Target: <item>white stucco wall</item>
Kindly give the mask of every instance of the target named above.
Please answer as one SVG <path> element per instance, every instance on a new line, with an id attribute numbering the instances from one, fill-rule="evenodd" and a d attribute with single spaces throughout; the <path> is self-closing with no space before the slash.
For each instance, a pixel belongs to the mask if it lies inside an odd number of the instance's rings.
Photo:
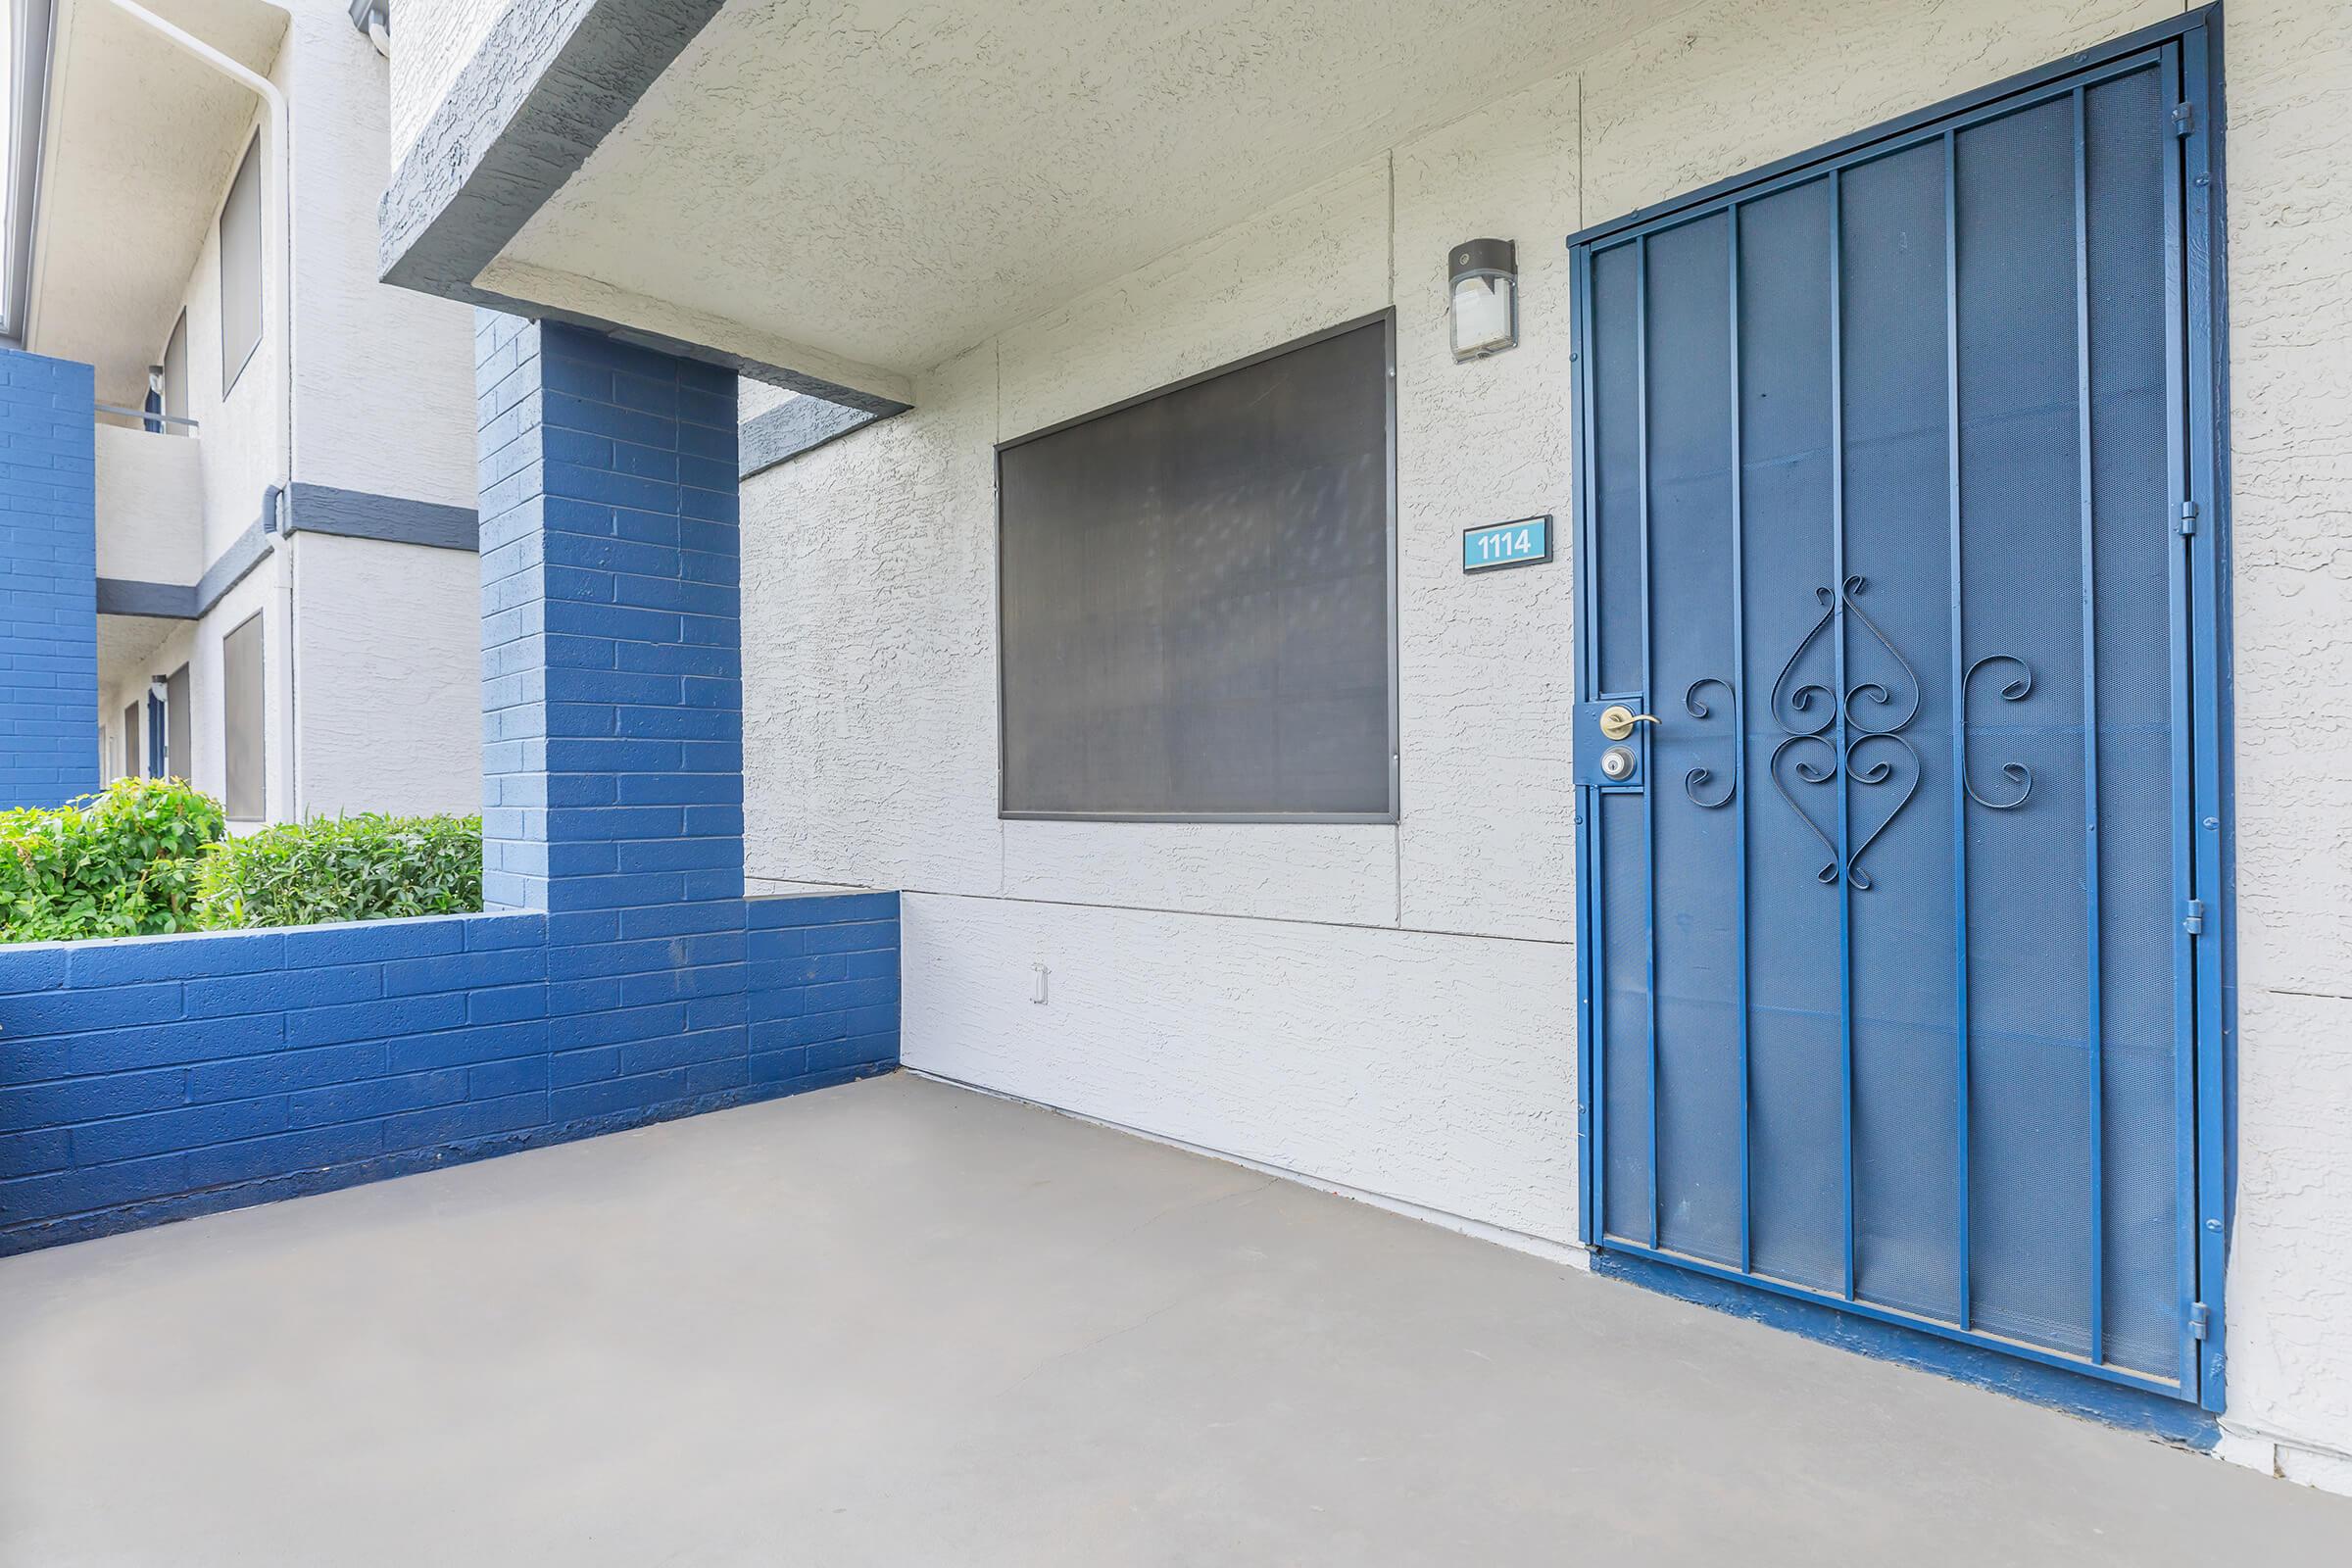
<path id="1" fill-rule="evenodd" d="M 270 74 L 291 107 L 296 386 L 294 478 L 316 484 L 467 507 L 475 502 L 470 308 L 380 284 L 375 273 L 375 205 L 383 187 L 390 68 L 350 25 L 347 8 L 333 0 L 292 0 L 290 23 Z M 206 564 L 259 514 L 264 487 L 285 478 L 277 256 L 267 253 L 263 342 L 225 399 L 220 394 L 220 265 L 217 221 L 209 230 L 185 286 L 192 412 L 203 427 Z M 265 200 L 280 201 L 264 138 Z M 212 198 L 216 214 L 235 171 L 231 165 Z"/>
<path id="2" fill-rule="evenodd" d="M 2226 17 L 2231 486 L 2237 789 L 2239 1025 L 2237 1214 L 2230 1278 L 2231 1417 L 2254 1463 L 2271 1456 L 2284 1475 L 2352 1493 L 2352 297 L 2342 279 L 2352 249 L 2352 7 L 2316 0 L 2233 0 Z M 2268 1444 L 2267 1434 L 2326 1441 L 2335 1458 Z"/>
<path id="3" fill-rule="evenodd" d="M 203 563 L 208 565 L 261 514 L 264 491 L 285 477 L 281 342 L 283 303 L 277 280 L 280 260 L 264 247 L 264 323 L 261 341 L 224 396 L 222 390 L 221 295 L 218 213 L 236 170 L 232 163 L 214 195 L 215 220 L 208 228 L 183 295 L 188 352 L 189 413 L 198 422 L 202 455 Z M 265 202 L 278 202 L 277 172 L 270 164 L 269 137 L 262 135 L 260 156 Z M 282 89 L 289 68 L 289 55 L 282 51 L 271 74 Z M 258 113 L 247 137 L 262 131 Z M 159 364 L 166 346 L 160 340 L 153 351 Z"/>
<path id="4" fill-rule="evenodd" d="M 100 577 L 173 584 L 194 584 L 204 567 L 202 448 L 191 438 L 101 422 L 95 432 L 96 571 Z"/>
<path id="5" fill-rule="evenodd" d="M 383 189 L 391 68 L 350 24 L 348 7 L 333 0 L 295 0 L 282 57 L 295 108 L 297 383 L 296 476 L 306 482 L 470 508 L 476 503 L 471 308 L 376 281 L 376 206 Z M 411 21 L 405 6 L 397 24 L 404 30 Z"/>
<path id="6" fill-rule="evenodd" d="M 1567 508 L 1566 437 L 1536 432 L 1545 407 L 1564 419 L 1566 269 L 1531 242 L 1524 276 L 1529 351 L 1456 368 L 1446 343 L 1444 263 L 1462 233 L 1563 234 L 1574 226 L 1576 82 L 1543 83 L 1004 334 L 923 378 L 914 413 L 820 450 L 747 486 L 745 597 L 750 869 L 755 876 L 903 887 L 954 897 L 908 900 L 906 1058 L 913 1065 L 1554 1244 L 1576 1233 L 1572 799 L 1564 745 L 1572 694 L 1566 658 L 1527 680 L 1525 650 L 1568 644 L 1566 570 L 1502 574 L 1462 588 L 1456 542 L 1465 523 Z M 992 443 L 1354 317 L 1397 306 L 1404 816 L 1397 825 L 1120 824 L 997 820 Z M 1499 427 L 1456 440 L 1456 419 L 1500 415 Z M 1033 962 L 1050 967 L 1049 1004 L 1030 1003 Z M 1508 665 L 1516 700 L 1492 697 Z"/>
<path id="7" fill-rule="evenodd" d="M 1464 524 L 1569 507 L 1564 234 L 2180 12 L 2165 0 L 2005 1 L 1923 8 L 1910 0 L 1704 0 L 1659 27 L 982 344 L 920 378 L 916 410 L 755 478 L 744 494 L 748 857 L 755 878 L 906 888 L 905 1054 L 908 1064 L 1535 1238 L 1572 1238 L 1576 1201 L 1567 567 L 1463 580 L 1453 553 Z M 1397 315 L 1404 819 L 1393 828 L 1004 823 L 996 818 L 992 443 L 1346 318 L 1393 305 Z M 2340 542 L 2352 514 L 2352 308 L 2339 277 L 2352 238 L 2352 17 L 2334 0 L 2239 0 L 2228 13 L 2230 290 L 2238 750 L 2239 1177 L 2229 1300 L 2231 1456 L 2352 1491 L 2352 567 Z M 1460 368 L 1445 354 L 1444 247 L 1489 232 L 1520 241 L 1525 347 Z M 1049 1002 L 1031 1002 L 1034 963 L 1049 967 Z"/>
<path id="8" fill-rule="evenodd" d="M 305 533 L 293 539 L 301 791 L 306 814 L 330 815 L 375 810 L 470 813 L 481 808 L 479 562 L 471 553 Z"/>

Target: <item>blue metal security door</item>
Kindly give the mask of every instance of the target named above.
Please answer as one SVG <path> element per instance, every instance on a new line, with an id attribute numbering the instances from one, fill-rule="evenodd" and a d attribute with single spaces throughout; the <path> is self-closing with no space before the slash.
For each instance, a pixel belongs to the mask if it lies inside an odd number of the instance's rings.
<path id="1" fill-rule="evenodd" d="M 2218 1406 L 2221 1213 L 2217 601 L 2212 512 L 2209 281 L 2201 243 L 2210 188 L 2197 111 L 2203 29 L 2178 25 L 2075 74 L 2050 74 L 1724 192 L 1578 238 L 1583 1074 L 1589 1239 L 1599 1244 Z"/>

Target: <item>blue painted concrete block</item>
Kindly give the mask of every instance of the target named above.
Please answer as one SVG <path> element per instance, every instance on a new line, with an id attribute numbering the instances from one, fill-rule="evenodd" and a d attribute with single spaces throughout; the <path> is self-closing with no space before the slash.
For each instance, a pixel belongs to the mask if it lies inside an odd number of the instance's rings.
<path id="1" fill-rule="evenodd" d="M 96 615 L 94 379 L 90 366 L 0 349 L 0 808 L 55 806 L 99 788 Z"/>

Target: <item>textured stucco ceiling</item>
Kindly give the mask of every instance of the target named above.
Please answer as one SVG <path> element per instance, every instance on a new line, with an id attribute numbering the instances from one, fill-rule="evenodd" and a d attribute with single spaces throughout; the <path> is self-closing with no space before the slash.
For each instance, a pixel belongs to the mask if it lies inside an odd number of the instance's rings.
<path id="1" fill-rule="evenodd" d="M 499 260 L 614 287 L 898 374 L 918 371 L 1009 325 L 1528 82 L 1679 8 L 1679 0 L 1222 0 L 1143 7 L 1061 0 L 986 7 L 885 0 L 736 0 L 711 22 Z"/>
<path id="2" fill-rule="evenodd" d="M 60 9 L 46 130 L 27 345 L 40 352 L 94 364 L 100 400 L 135 403 L 143 391 L 145 367 L 160 353 L 258 105 L 257 97 L 99 0 L 71 0 Z M 141 0 L 145 7 L 266 75 L 285 32 L 287 13 L 258 0 Z"/>
<path id="3" fill-rule="evenodd" d="M 176 620 L 139 616 L 100 615 L 96 617 L 98 662 L 102 691 L 153 662 L 153 657 L 171 635 L 186 623 Z M 145 674 L 170 673 L 149 668 Z"/>

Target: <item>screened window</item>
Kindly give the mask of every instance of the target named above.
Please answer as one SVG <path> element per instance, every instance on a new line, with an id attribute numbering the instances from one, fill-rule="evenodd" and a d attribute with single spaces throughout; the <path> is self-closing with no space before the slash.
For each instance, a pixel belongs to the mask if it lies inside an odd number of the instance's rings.
<path id="1" fill-rule="evenodd" d="M 225 398 L 261 341 L 264 316 L 263 252 L 264 238 L 262 181 L 259 137 L 251 142 L 231 185 L 219 219 L 221 347 L 221 393 Z"/>
<path id="2" fill-rule="evenodd" d="M 1003 814 L 1013 817 L 1394 820 L 1396 809 L 1390 320 L 1385 318 L 1345 327 L 1006 446 L 999 451 Z"/>
<path id="3" fill-rule="evenodd" d="M 255 822 L 265 817 L 266 700 L 264 673 L 264 626 L 259 612 L 228 633 L 222 644 L 222 698 L 225 766 L 225 810 L 230 819 Z"/>
<path id="4" fill-rule="evenodd" d="M 141 754 L 139 746 L 139 715 L 138 705 L 135 701 L 125 707 L 122 716 L 122 775 L 128 777 L 141 776 Z"/>
<path id="5" fill-rule="evenodd" d="M 190 667 L 183 663 L 168 677 L 166 696 L 166 772 L 170 776 L 189 781 L 193 776 L 191 738 L 191 722 L 192 714 Z"/>

